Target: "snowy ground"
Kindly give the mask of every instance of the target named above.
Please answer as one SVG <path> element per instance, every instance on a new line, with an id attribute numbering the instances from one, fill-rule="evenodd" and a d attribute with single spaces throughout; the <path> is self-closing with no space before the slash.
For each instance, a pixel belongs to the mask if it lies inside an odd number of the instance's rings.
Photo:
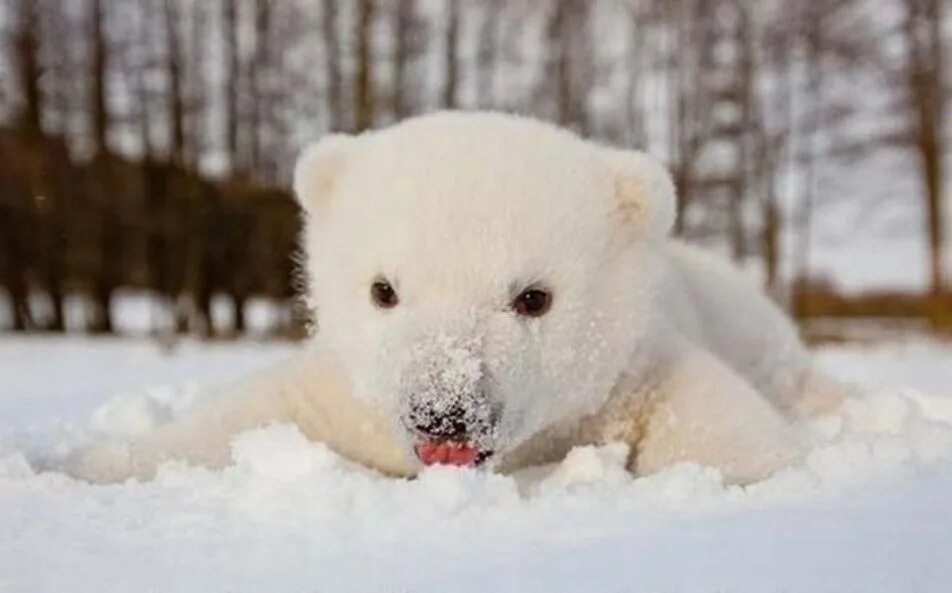
<path id="1" fill-rule="evenodd" d="M 226 381 L 290 353 L 292 345 L 250 343 L 185 345 L 171 356 L 147 341 L 0 339 L 0 593 L 71 592 L 304 592 L 546 591 L 788 593 L 948 592 L 952 585 L 952 347 L 922 342 L 883 346 L 828 349 L 817 354 L 822 365 L 838 375 L 867 385 L 864 396 L 810 428 L 815 445 L 805 463 L 748 488 L 725 487 L 713 471 L 685 464 L 651 477 L 632 479 L 621 468 L 618 448 L 579 449 L 547 476 L 520 479 L 435 467 L 413 482 L 384 479 L 348 465 L 320 445 L 306 442 L 292 427 L 277 426 L 244 434 L 234 444 L 235 465 L 219 473 L 170 463 L 153 483 L 94 486 L 31 469 L 26 458 L 63 448 L 90 431 L 137 433 L 186 407 L 200 386 Z"/>

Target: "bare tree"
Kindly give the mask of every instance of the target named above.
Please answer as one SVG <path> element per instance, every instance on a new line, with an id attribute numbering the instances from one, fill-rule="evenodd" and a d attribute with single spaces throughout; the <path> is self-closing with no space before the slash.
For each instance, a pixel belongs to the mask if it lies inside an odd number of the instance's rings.
<path id="1" fill-rule="evenodd" d="M 43 73 L 39 55 L 40 34 L 39 29 L 40 18 L 38 0 L 19 0 L 13 44 L 16 58 L 16 69 L 24 104 L 21 110 L 22 115 L 20 123 L 25 133 L 34 137 L 42 136 L 42 98 L 40 80 Z"/>
<path id="2" fill-rule="evenodd" d="M 451 109 L 457 107 L 458 99 L 460 59 L 459 55 L 460 33 L 460 11 L 459 0 L 446 0 L 445 7 L 446 12 L 444 33 L 443 56 L 443 79 L 441 103 L 444 108 Z"/>
<path id="3" fill-rule="evenodd" d="M 28 280 L 30 240 L 29 236 L 31 217 L 30 192 L 23 179 L 15 173 L 9 165 L 15 157 L 16 148 L 0 140 L 0 155 L 4 162 L 0 164 L 0 177 L 4 190 L 0 200 L 0 278 L 8 294 L 13 330 L 18 332 L 34 328 L 29 306 L 29 287 Z"/>
<path id="4" fill-rule="evenodd" d="M 103 0 L 91 0 L 90 19 L 90 44 L 91 48 L 90 77 L 92 90 L 90 94 L 90 110 L 92 122 L 92 130 L 93 152 L 97 155 L 106 155 L 110 153 L 108 138 L 109 122 L 107 78 L 108 74 L 107 69 L 108 49 L 105 28 L 105 16 Z"/>
<path id="5" fill-rule="evenodd" d="M 678 194 L 677 213 L 675 225 L 675 234 L 684 235 L 690 231 L 688 213 L 695 200 L 696 189 L 697 163 L 708 133 L 707 124 L 704 118 L 710 111 L 701 106 L 708 105 L 706 89 L 699 84 L 703 68 L 701 63 L 711 52 L 712 44 L 708 17 L 704 11 L 707 5 L 702 2 L 663 2 L 664 35 L 666 44 L 666 96 L 673 109 L 674 115 L 668 128 L 671 168 Z"/>
<path id="6" fill-rule="evenodd" d="M 488 0 L 482 4 L 482 22 L 480 28 L 477 52 L 476 76 L 477 83 L 478 103 L 481 108 L 490 108 L 495 106 L 499 103 L 496 93 L 496 74 L 499 68 L 499 54 L 500 38 L 498 33 L 501 25 L 503 5 L 500 0 Z"/>
<path id="7" fill-rule="evenodd" d="M 375 10 L 375 0 L 358 0 L 357 9 L 357 29 L 356 33 L 357 43 L 356 69 L 354 75 L 354 131 L 361 131 L 373 126 L 375 117 L 375 100 L 373 67 L 374 59 L 373 26 Z"/>
<path id="8" fill-rule="evenodd" d="M 42 45 L 48 49 L 44 78 L 44 114 L 50 125 L 50 130 L 64 137 L 69 137 L 73 122 L 78 112 L 85 111 L 82 101 L 81 93 L 77 92 L 77 78 L 83 74 L 77 66 L 78 58 L 70 49 L 76 42 L 76 28 L 72 26 L 65 6 L 61 3 L 47 3 L 42 15 L 44 20 Z"/>
<path id="9" fill-rule="evenodd" d="M 328 123 L 327 128 L 332 131 L 345 128 L 342 92 L 341 51 L 338 31 L 339 21 L 337 6 L 337 0 L 324 0 L 322 7 L 321 25 L 323 37 L 326 79 L 325 84 L 325 92 L 327 99 Z"/>
<path id="10" fill-rule="evenodd" d="M 417 13 L 416 0 L 396 0 L 394 10 L 394 44 L 392 65 L 393 77 L 392 104 L 393 116 L 398 120 L 406 117 L 416 110 L 416 103 L 415 90 L 417 82 L 415 62 L 421 47 L 420 17 Z"/>
<path id="11" fill-rule="evenodd" d="M 269 59 L 269 37 L 271 25 L 271 16 L 272 8 L 266 0 L 254 0 L 254 55 L 248 69 L 248 91 L 250 102 L 249 134 L 250 144 L 250 156 L 251 168 L 260 178 L 263 173 L 265 122 L 267 118 L 268 102 L 264 85 L 265 70 L 272 66 Z"/>
<path id="12" fill-rule="evenodd" d="M 647 111 L 642 91 L 646 72 L 652 66 L 650 61 L 654 56 L 654 48 L 649 45 L 648 40 L 650 28 L 656 24 L 651 4 L 640 0 L 634 0 L 628 4 L 629 45 L 627 59 L 624 65 L 627 78 L 624 99 L 624 107 L 621 115 L 623 119 L 619 132 L 624 143 L 648 149 L 649 141 L 645 117 Z"/>
<path id="13" fill-rule="evenodd" d="M 831 137 L 838 124 L 854 111 L 852 98 L 839 99 L 827 89 L 829 79 L 843 72 L 855 72 L 875 61 L 863 57 L 875 55 L 876 39 L 867 28 L 863 18 L 866 6 L 862 1 L 842 0 L 817 0 L 806 4 L 789 4 L 779 15 L 785 25 L 793 28 L 792 37 L 783 49 L 800 61 L 788 65 L 800 69 L 799 83 L 788 80 L 784 83 L 791 95 L 789 99 L 790 121 L 786 136 L 788 164 L 798 181 L 797 210 L 794 214 L 795 239 L 791 249 L 794 273 L 794 310 L 805 315 L 812 309 L 812 276 L 815 219 L 820 201 L 820 166 L 829 163 L 835 155 L 824 154 L 823 137 Z"/>
<path id="14" fill-rule="evenodd" d="M 4 191 L 0 201 L 0 248 L 4 252 L 0 257 L 0 271 L 9 296 L 14 331 L 23 331 L 33 325 L 29 307 L 29 290 L 28 275 L 30 256 L 30 232 L 34 215 L 34 192 L 29 179 L 18 178 L 0 166 Z M 14 117 L 22 143 L 28 149 L 42 140 L 42 97 L 40 85 L 42 70 L 39 55 L 40 24 L 38 6 L 36 0 L 20 0 L 16 7 L 12 34 L 13 64 L 21 93 L 21 105 Z M 5 146 L 0 142 L 0 153 L 9 168 L 14 160 L 30 159 L 32 151 L 22 154 L 19 146 Z"/>
<path id="15" fill-rule="evenodd" d="M 943 0 L 903 0 L 905 12 L 902 27 L 905 44 L 906 62 L 905 66 L 909 124 L 913 139 L 913 147 L 920 161 L 925 207 L 925 225 L 929 252 L 930 288 L 930 318 L 936 329 L 952 326 L 952 311 L 947 310 L 944 304 L 945 287 L 944 266 L 945 229 L 943 223 L 943 193 L 944 189 L 943 158 L 946 153 L 944 133 L 945 127 L 944 113 L 946 97 L 943 38 Z"/>
<path id="16" fill-rule="evenodd" d="M 233 175 L 242 168 L 239 150 L 240 101 L 241 67 L 239 41 L 239 16 L 237 6 L 237 0 L 222 0 L 222 23 L 223 29 L 225 62 L 227 70 L 225 87 L 225 144 L 231 170 Z"/>
<path id="17" fill-rule="evenodd" d="M 179 2 L 175 0 L 164 0 L 165 39 L 166 43 L 165 52 L 167 77 L 169 86 L 168 99 L 169 112 L 168 116 L 170 145 L 169 153 L 171 161 L 177 165 L 184 166 L 185 162 L 185 121 L 186 113 L 185 104 L 183 63 L 180 14 Z"/>
<path id="18" fill-rule="evenodd" d="M 139 16 L 134 33 L 141 43 L 136 60 L 127 52 L 123 64 L 126 71 L 125 75 L 133 81 L 133 91 L 136 98 L 136 117 L 140 144 L 142 148 L 143 160 L 149 163 L 155 156 L 155 147 L 152 139 L 151 110 L 152 99 L 147 81 L 153 59 L 151 39 L 150 34 L 154 15 L 151 8 L 153 4 L 152 0 L 139 0 Z"/>
<path id="19" fill-rule="evenodd" d="M 546 26 L 547 61 L 540 93 L 541 97 L 548 97 L 553 101 L 551 118 L 563 125 L 572 127 L 585 134 L 589 128 L 587 99 L 590 89 L 590 79 L 592 64 L 591 54 L 592 48 L 588 27 L 590 4 L 584 0 L 556 0 L 551 10 Z"/>
<path id="20" fill-rule="evenodd" d="M 104 0 L 91 0 L 89 19 L 89 28 L 91 55 L 89 74 L 92 91 L 90 95 L 90 109 L 92 124 L 92 142 L 94 158 L 94 169 L 91 177 L 94 192 L 99 198 L 100 219 L 98 229 L 99 247 L 96 278 L 93 283 L 93 304 L 91 328 L 94 332 L 109 333 L 114 332 L 113 309 L 113 299 L 116 289 L 122 284 L 121 267 L 122 241 L 120 233 L 117 182 L 114 161 L 108 138 L 110 126 L 108 72 L 109 49 L 106 30 L 106 16 Z"/>
<path id="21" fill-rule="evenodd" d="M 206 135 L 205 125 L 209 101 L 205 98 L 212 94 L 213 90 L 208 82 L 205 74 L 207 43 L 205 39 L 208 23 L 209 5 L 204 2 L 192 2 L 190 10 L 191 14 L 190 51 L 185 57 L 187 90 L 185 95 L 186 117 L 185 143 L 186 149 L 185 162 L 188 169 L 197 170 L 205 149 Z"/>

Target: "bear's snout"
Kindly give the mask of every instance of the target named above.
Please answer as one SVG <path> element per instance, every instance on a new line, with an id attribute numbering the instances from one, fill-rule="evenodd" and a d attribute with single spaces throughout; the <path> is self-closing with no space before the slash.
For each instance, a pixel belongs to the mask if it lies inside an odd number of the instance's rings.
<path id="1" fill-rule="evenodd" d="M 467 331 L 452 335 L 442 333 L 432 334 L 411 348 L 409 361 L 402 367 L 400 387 L 402 413 L 401 420 L 412 441 L 415 454 L 425 464 L 475 465 L 491 456 L 497 439 L 497 426 L 502 413 L 502 403 L 493 396 L 494 384 L 480 352 L 480 340 Z"/>
<path id="2" fill-rule="evenodd" d="M 404 417 L 404 423 L 414 442 L 414 453 L 425 464 L 477 465 L 492 456 L 500 411 L 500 407 L 492 404 L 488 397 L 481 393 L 466 397 L 410 397 L 410 402 Z"/>
<path id="3" fill-rule="evenodd" d="M 499 415 L 486 397 L 482 396 L 467 402 L 456 401 L 447 403 L 442 401 L 430 402 L 411 402 L 407 416 L 407 426 L 418 435 L 427 438 L 460 442 L 485 438 L 492 435 Z"/>
<path id="4" fill-rule="evenodd" d="M 421 435 L 430 438 L 457 441 L 467 440 L 471 431 L 467 419 L 469 415 L 463 407 L 458 405 L 454 405 L 442 412 L 435 412 L 431 410 L 423 409 L 419 406 L 412 408 L 410 412 L 412 428 Z"/>

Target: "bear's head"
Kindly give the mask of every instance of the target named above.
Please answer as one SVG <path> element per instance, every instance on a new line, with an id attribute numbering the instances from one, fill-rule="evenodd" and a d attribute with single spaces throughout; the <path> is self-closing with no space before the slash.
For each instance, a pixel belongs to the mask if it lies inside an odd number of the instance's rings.
<path id="1" fill-rule="evenodd" d="M 667 171 L 644 153 L 612 149 L 587 142 L 566 131 L 530 119 L 491 113 L 438 113 L 356 136 L 330 135 L 305 151 L 296 166 L 294 187 L 306 213 L 304 243 L 311 298 L 317 311 L 317 339 L 336 353 L 353 382 L 357 395 L 393 421 L 393 431 L 423 463 L 476 463 L 511 450 L 542 429 L 592 413 L 605 403 L 619 376 L 629 368 L 652 321 L 654 294 L 659 281 L 658 253 L 674 219 L 674 190 Z"/>

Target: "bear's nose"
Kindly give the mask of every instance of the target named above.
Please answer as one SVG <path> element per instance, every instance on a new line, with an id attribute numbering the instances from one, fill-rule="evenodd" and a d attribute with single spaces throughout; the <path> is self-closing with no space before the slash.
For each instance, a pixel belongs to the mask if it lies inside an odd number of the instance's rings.
<path id="1" fill-rule="evenodd" d="M 454 405 L 442 410 L 436 410 L 416 407 L 411 412 L 413 426 L 418 432 L 427 437 L 438 440 L 461 441 L 467 440 L 469 436 L 469 429 L 466 410 L 462 406 Z"/>

